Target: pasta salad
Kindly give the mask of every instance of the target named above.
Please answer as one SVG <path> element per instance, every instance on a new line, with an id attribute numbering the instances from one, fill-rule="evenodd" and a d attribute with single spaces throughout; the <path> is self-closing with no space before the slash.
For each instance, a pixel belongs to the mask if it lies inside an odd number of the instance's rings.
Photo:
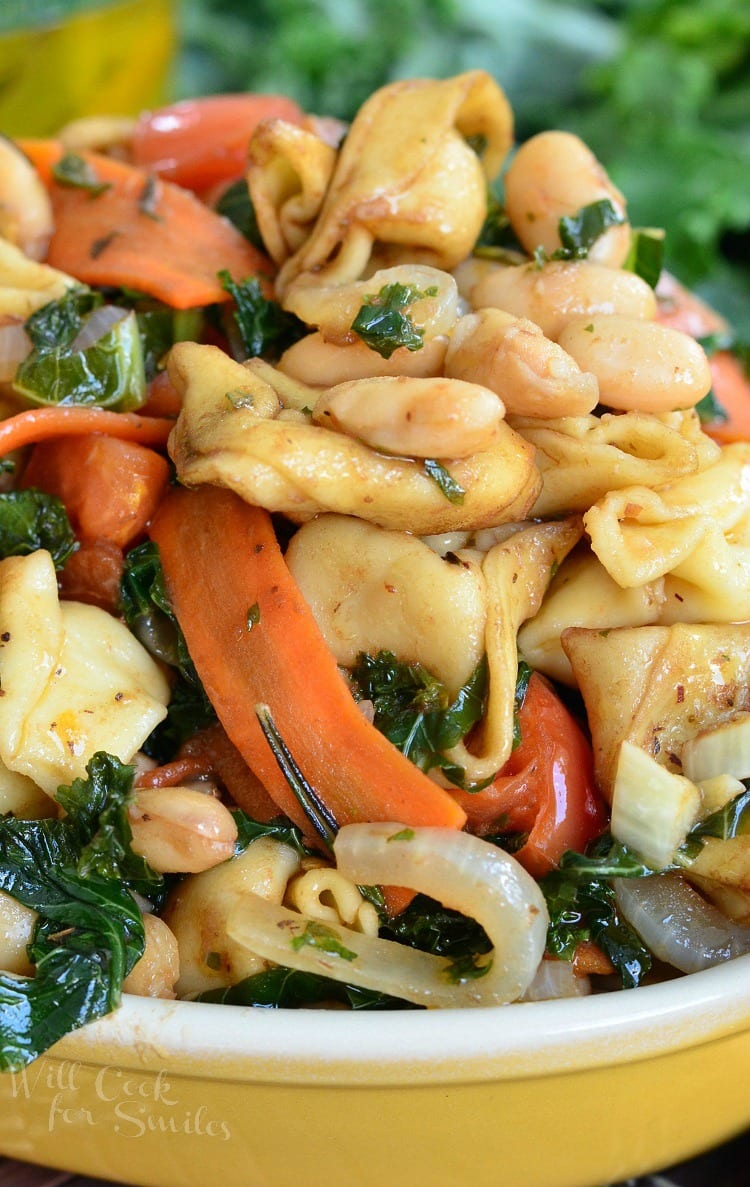
<path id="1" fill-rule="evenodd" d="M 283 96 L 219 96 L 175 105 L 128 121 L 104 118 L 67 125 L 54 140 L 0 141 L 0 967 L 1 1066 L 22 1067 L 66 1033 L 117 1008 L 121 992 L 276 1007 L 329 1005 L 377 1009 L 495 1006 L 623 988 L 696 970 L 750 951 L 750 391 L 729 326 L 661 270 L 662 231 L 630 226 L 625 199 L 578 137 L 553 129 L 515 147 L 511 107 L 496 81 L 478 69 L 452 78 L 400 80 L 372 94 L 350 125 L 304 112 Z"/>

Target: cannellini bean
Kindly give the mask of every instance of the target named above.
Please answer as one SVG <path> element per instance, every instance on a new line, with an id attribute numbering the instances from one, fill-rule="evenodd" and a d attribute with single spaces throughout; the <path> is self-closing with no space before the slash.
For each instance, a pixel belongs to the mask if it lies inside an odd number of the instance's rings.
<path id="1" fill-rule="evenodd" d="M 146 859 L 155 871 L 166 873 L 196 873 L 207 870 L 232 856 L 237 835 L 237 829 L 232 815 L 219 800 L 202 792 L 184 787 L 140 789 L 133 804 L 129 807 L 128 816 L 133 836 L 132 849 Z"/>
<path id="2" fill-rule="evenodd" d="M 490 446 L 497 439 L 505 408 L 497 394 L 478 384 L 443 378 L 424 379 L 399 376 L 357 380 L 337 385 L 319 399 L 313 412 L 314 423 L 344 432 L 377 450 L 406 457 L 435 458 L 465 458 Z"/>
<path id="3" fill-rule="evenodd" d="M 9 139 L 0 136 L 0 234 L 15 244 L 30 258 L 37 260 L 44 258 L 53 229 L 53 218 L 50 198 L 37 172 L 23 152 Z"/>
<path id="4" fill-rule="evenodd" d="M 310 276 L 304 275 L 291 284 L 284 296 L 283 305 L 306 323 L 317 327 L 327 340 L 344 344 L 356 339 L 351 327 L 362 306 L 375 298 L 383 287 L 401 285 L 413 290 L 414 298 L 402 309 L 414 325 L 423 329 L 425 339 L 445 334 L 452 328 L 457 316 L 458 292 L 456 281 L 449 273 L 426 265 L 408 264 L 377 271 L 365 280 L 336 285 L 312 284 Z"/>
<path id="5" fill-rule="evenodd" d="M 487 308 L 461 318 L 454 329 L 445 358 L 445 372 L 448 377 L 486 386 L 499 394 L 508 413 L 533 417 L 552 418 L 587 414 L 597 405 L 599 398 L 598 384 L 595 375 L 581 370 L 575 360 L 558 345 L 547 338 L 536 324 L 525 318 L 517 318 L 499 309 Z"/>
<path id="6" fill-rule="evenodd" d="M 615 314 L 600 314 L 593 318 L 577 317 L 569 322 L 559 336 L 559 342 L 585 370 L 592 371 L 598 378 L 601 404 L 620 410 L 637 410 L 650 413 L 664 412 L 693 406 L 709 392 L 712 380 L 708 361 L 702 347 L 691 337 L 669 327 Z"/>
<path id="7" fill-rule="evenodd" d="M 166 923 L 158 916 L 147 914 L 143 917 L 146 939 L 144 953 L 123 983 L 123 991 L 134 995 L 170 999 L 175 998 L 175 986 L 179 978 L 179 955 L 176 937 Z"/>
<path id="8" fill-rule="evenodd" d="M 558 227 L 560 218 L 576 215 L 585 205 L 607 198 L 624 221 L 606 230 L 589 249 L 589 257 L 594 261 L 618 268 L 626 257 L 630 242 L 630 228 L 625 217 L 625 201 L 598 160 L 581 139 L 571 133 L 553 130 L 539 133 L 520 146 L 505 175 L 505 207 L 513 228 L 519 240 L 531 255 L 539 245 L 550 254 L 561 247 Z"/>
<path id="9" fill-rule="evenodd" d="M 22 904 L 6 892 L 0 891 L 0 971 L 18 975 L 27 976 L 33 974 L 33 968 L 27 954 L 27 945 L 30 943 L 37 918 L 36 912 Z"/>
<path id="10" fill-rule="evenodd" d="M 583 260 L 579 261 L 550 261 L 544 265 L 528 264 L 521 266 L 496 265 L 493 271 L 486 273 L 471 289 L 471 302 L 475 309 L 487 306 L 498 307 L 519 317 L 528 318 L 539 326 L 548 338 L 556 340 L 565 324 L 574 316 L 604 313 L 626 315 L 633 318 L 654 319 L 657 311 L 656 297 L 648 284 L 634 273 Z"/>
<path id="11" fill-rule="evenodd" d="M 115 148 L 121 151 L 128 146 L 136 127 L 136 121 L 130 116 L 95 115 L 82 117 L 69 122 L 59 131 L 58 138 L 66 151 L 78 153 L 89 150 L 102 152 Z"/>
<path id="12" fill-rule="evenodd" d="M 412 351 L 405 347 L 398 347 L 387 360 L 360 340 L 342 344 L 327 341 L 321 332 L 316 331 L 295 342 L 284 353 L 278 363 L 278 370 L 286 376 L 324 389 L 349 380 L 369 378 L 375 376 L 405 376 L 426 377 L 441 374 L 447 345 L 447 337 L 429 339 L 419 350 Z"/>

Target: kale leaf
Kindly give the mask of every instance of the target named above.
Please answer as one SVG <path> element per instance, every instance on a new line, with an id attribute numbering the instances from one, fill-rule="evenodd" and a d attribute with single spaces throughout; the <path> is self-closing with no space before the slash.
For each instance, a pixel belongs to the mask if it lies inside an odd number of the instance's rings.
<path id="1" fill-rule="evenodd" d="M 400 661 L 391 652 L 382 651 L 374 655 L 360 653 L 351 672 L 360 698 L 372 701 L 375 713 L 374 724 L 402 753 L 425 772 L 439 766 L 454 783 L 461 783 L 464 771 L 444 757 L 441 752 L 456 745 L 480 719 L 484 709 L 487 687 L 487 658 L 482 659 L 467 682 L 452 701 L 445 685 L 430 673 L 421 663 Z"/>
<path id="2" fill-rule="evenodd" d="M 539 880 L 539 884 L 545 897 L 550 917 L 546 950 L 555 957 L 571 960 L 579 943 L 591 939 L 606 953 L 620 978 L 624 989 L 638 986 L 651 967 L 650 953 L 637 934 L 620 913 L 616 904 L 612 878 L 645 876 L 653 872 L 606 833 L 594 842 L 586 855 L 567 851 L 561 858 L 558 868 Z"/>
<path id="3" fill-rule="evenodd" d="M 122 983 L 144 951 L 145 936 L 140 908 L 131 892 L 150 895 L 155 902 L 160 898 L 164 881 L 130 849 L 131 833 L 126 813 L 133 782 L 133 768 L 110 755 L 98 751 L 87 765 L 87 777 L 59 790 L 58 797 L 67 814 L 61 819 L 24 820 L 6 816 L 0 819 L 0 889 L 39 914 L 28 955 L 35 968 L 34 978 L 22 978 L 0 973 L 0 1070 L 17 1069 L 32 1061 L 64 1035 L 112 1011 L 120 1002 Z"/>
<path id="4" fill-rule="evenodd" d="M 240 282 L 233 280 L 225 269 L 218 274 L 223 288 L 235 300 L 234 321 L 240 336 L 243 351 L 246 358 L 256 357 L 270 353 L 279 354 L 307 332 L 306 327 L 296 316 L 284 310 L 279 303 L 264 296 L 258 279 L 254 276 Z"/>
<path id="5" fill-rule="evenodd" d="M 92 405 L 122 411 L 139 407 L 145 399 L 146 381 L 141 341 L 135 314 L 122 309 L 122 316 L 91 345 L 83 349 L 77 347 L 76 340 L 92 313 L 102 302 L 102 295 L 80 286 L 68 290 L 63 297 L 44 306 L 31 315 L 24 325 L 34 347 L 17 369 L 12 387 L 31 402 L 40 405 Z"/>
<path id="6" fill-rule="evenodd" d="M 126 555 L 120 589 L 120 606 L 127 625 L 150 652 L 176 670 L 166 719 L 159 724 L 144 744 L 144 751 L 159 762 L 167 762 L 190 736 L 216 720 L 215 712 L 206 694 L 188 651 L 187 645 L 172 608 L 166 589 L 158 548 L 154 542 L 147 541 L 133 549 Z"/>
<path id="7" fill-rule="evenodd" d="M 443 464 L 436 459 L 427 458 L 423 460 L 424 473 L 437 485 L 444 496 L 455 505 L 462 505 L 464 501 L 466 492 L 464 488 L 456 481 Z"/>
<path id="8" fill-rule="evenodd" d="M 253 204 L 245 178 L 240 178 L 225 189 L 216 203 L 215 208 L 218 213 L 229 220 L 251 244 L 264 253 L 266 248 L 259 230 Z"/>
<path id="9" fill-rule="evenodd" d="M 45 549 L 51 553 L 55 569 L 60 570 L 78 546 L 64 504 L 55 496 L 34 488 L 0 493 L 0 558 L 12 556 L 25 556 L 39 549 Z"/>
<path id="10" fill-rule="evenodd" d="M 402 1000 L 371 990 L 345 984 L 316 974 L 279 966 L 249 977 L 230 987 L 207 991 L 199 995 L 197 1000 L 229 1005 L 252 1006 L 270 1008 L 302 1008 L 321 1003 L 341 1002 L 354 1010 L 382 1010 L 420 1008 Z"/>

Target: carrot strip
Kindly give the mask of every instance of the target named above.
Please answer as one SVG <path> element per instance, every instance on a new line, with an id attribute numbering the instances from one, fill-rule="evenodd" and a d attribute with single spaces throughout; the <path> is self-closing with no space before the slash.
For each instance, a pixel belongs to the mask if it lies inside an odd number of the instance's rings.
<path id="1" fill-rule="evenodd" d="M 267 703 L 281 734 L 300 767 L 339 824 L 387 819 L 410 825 L 431 825 L 461 829 L 466 815 L 451 796 L 415 767 L 362 716 L 319 630 L 282 557 L 268 513 L 219 488 L 204 487 L 196 491 L 172 488 L 156 514 L 149 532 L 159 548 L 168 592 L 197 670 L 227 734 L 283 811 L 305 829 L 307 820 L 275 762 L 254 713 L 255 704 Z"/>
<path id="2" fill-rule="evenodd" d="M 166 418 L 144 417 L 134 413 L 120 413 L 98 408 L 66 405 L 28 409 L 0 422 L 0 456 L 29 445 L 59 437 L 91 433 L 102 433 L 108 436 L 152 446 L 165 446 L 175 421 Z"/>
<path id="3" fill-rule="evenodd" d="M 78 153 L 98 182 L 107 187 L 98 193 L 56 180 L 52 171 L 64 150 L 53 141 L 23 141 L 20 146 L 46 180 L 52 202 L 55 227 L 46 262 L 89 285 L 135 288 L 175 308 L 184 309 L 229 300 L 216 274 L 225 269 L 236 279 L 269 272 L 269 261 L 228 221 L 202 203 L 190 192 L 168 181 L 156 180 L 145 170 L 94 152 Z"/>

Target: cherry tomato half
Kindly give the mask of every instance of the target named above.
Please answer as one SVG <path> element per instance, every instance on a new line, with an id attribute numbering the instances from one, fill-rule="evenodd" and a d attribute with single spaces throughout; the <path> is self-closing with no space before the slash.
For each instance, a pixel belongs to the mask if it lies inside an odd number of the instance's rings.
<path id="1" fill-rule="evenodd" d="M 261 94 L 233 94 L 212 96 L 179 102 L 142 115 L 138 121 L 133 135 L 132 148 L 135 163 L 166 179 L 193 190 L 202 191 L 218 183 L 236 179 L 244 173 L 248 142 L 256 126 L 264 119 L 280 118 L 300 125 L 306 116 L 294 101 L 284 96 Z"/>

